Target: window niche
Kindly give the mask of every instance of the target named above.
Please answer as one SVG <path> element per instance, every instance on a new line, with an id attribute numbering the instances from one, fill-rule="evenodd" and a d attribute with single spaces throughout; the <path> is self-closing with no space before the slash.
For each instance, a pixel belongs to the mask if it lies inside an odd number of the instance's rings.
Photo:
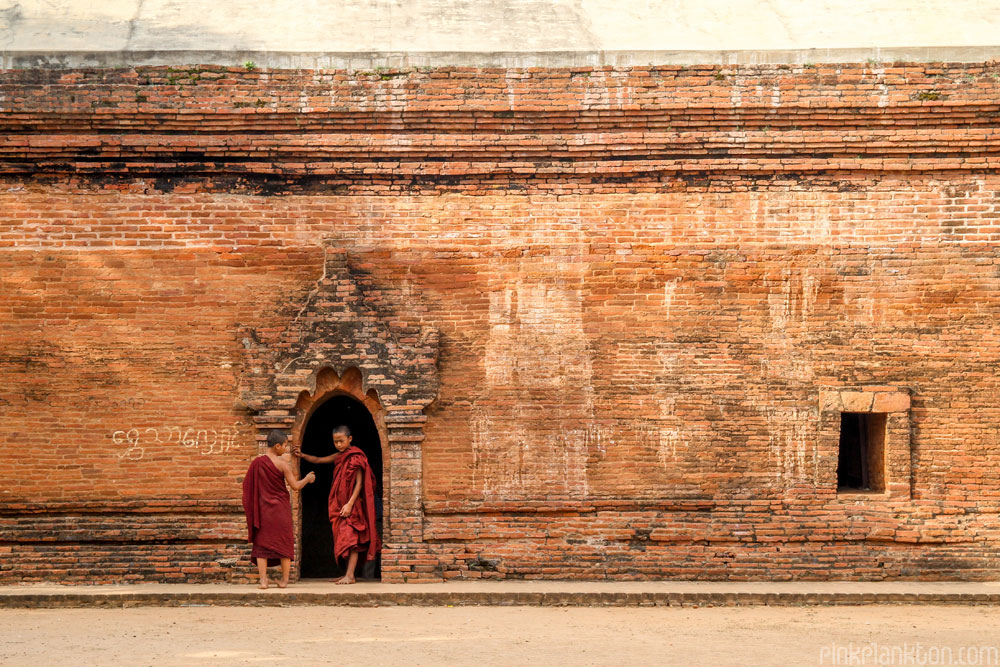
<path id="1" fill-rule="evenodd" d="M 820 395 L 820 442 L 823 464 L 817 481 L 821 488 L 835 490 L 840 498 L 864 497 L 910 499 L 910 396 L 907 389 L 895 387 L 874 387 L 869 388 L 821 390 Z"/>
<path id="2" fill-rule="evenodd" d="M 887 421 L 887 413 L 865 413 L 841 412 L 837 475 L 837 492 L 862 491 L 885 492 L 885 433 Z"/>

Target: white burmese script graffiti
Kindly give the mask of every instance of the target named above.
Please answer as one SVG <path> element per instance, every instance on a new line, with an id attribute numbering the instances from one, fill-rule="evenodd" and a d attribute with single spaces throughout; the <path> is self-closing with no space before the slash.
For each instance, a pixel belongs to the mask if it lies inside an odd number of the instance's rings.
<path id="1" fill-rule="evenodd" d="M 192 449 L 202 455 L 223 454 L 239 446 L 236 441 L 242 427 L 250 425 L 242 421 L 220 430 L 214 429 L 198 429 L 191 427 L 151 427 L 116 430 L 110 436 L 113 443 L 122 447 L 117 453 L 118 459 L 135 461 L 140 460 L 145 456 L 146 447 L 173 444 Z"/>

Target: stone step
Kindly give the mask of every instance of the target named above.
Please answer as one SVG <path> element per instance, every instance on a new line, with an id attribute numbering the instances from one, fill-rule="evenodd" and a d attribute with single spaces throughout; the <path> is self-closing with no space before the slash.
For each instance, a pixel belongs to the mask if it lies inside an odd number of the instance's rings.
<path id="1" fill-rule="evenodd" d="M 564 582 L 452 582 L 432 584 L 387 584 L 363 582 L 350 586 L 336 586 L 331 580 L 292 584 L 286 589 L 271 588 L 267 590 L 240 584 L 150 584 L 90 586 L 28 585 L 0 586 L 0 608 L 132 607 L 137 606 L 422 606 L 740 606 L 759 605 L 784 606 L 916 604 L 951 605 L 1000 605 L 1000 581 L 947 583 L 903 582 Z"/>

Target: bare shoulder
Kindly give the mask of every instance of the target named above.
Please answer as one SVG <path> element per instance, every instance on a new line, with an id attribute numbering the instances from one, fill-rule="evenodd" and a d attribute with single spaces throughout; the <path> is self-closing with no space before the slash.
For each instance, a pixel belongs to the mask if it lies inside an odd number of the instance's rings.
<path id="1" fill-rule="evenodd" d="M 268 457 L 281 472 L 286 472 L 290 470 L 288 462 L 281 458 L 277 458 L 269 456 Z"/>

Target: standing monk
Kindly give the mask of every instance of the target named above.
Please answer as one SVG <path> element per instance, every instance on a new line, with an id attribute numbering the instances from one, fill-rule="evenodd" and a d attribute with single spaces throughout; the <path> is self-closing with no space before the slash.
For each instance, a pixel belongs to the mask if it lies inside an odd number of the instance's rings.
<path id="1" fill-rule="evenodd" d="M 261 589 L 268 589 L 267 566 L 281 565 L 282 576 L 278 588 L 285 588 L 288 583 L 291 560 L 294 555 L 294 537 L 290 497 L 285 483 L 297 492 L 315 479 L 315 474 L 311 472 L 301 480 L 296 479 L 288 463 L 282 457 L 286 451 L 286 437 L 280 430 L 271 430 L 267 438 L 268 447 L 265 454 L 253 460 L 243 481 L 243 505 L 245 510 L 249 535 L 248 540 L 253 543 L 251 558 L 256 560 Z"/>
<path id="2" fill-rule="evenodd" d="M 338 561 L 347 556 L 346 574 L 335 583 L 342 584 L 355 583 L 355 572 L 360 554 L 364 552 L 366 560 L 374 560 L 382 545 L 376 528 L 375 497 L 375 480 L 366 456 L 362 450 L 352 445 L 352 437 L 348 426 L 341 425 L 332 430 L 333 440 L 337 453 L 324 457 L 317 457 L 295 451 L 297 455 L 314 464 L 334 463 L 334 471 L 328 505 L 334 540 L 334 556 Z"/>

